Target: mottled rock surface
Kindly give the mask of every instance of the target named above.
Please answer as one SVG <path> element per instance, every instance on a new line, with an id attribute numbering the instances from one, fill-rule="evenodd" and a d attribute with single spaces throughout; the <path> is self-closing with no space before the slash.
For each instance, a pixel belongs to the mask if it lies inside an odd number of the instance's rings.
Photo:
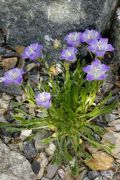
<path id="1" fill-rule="evenodd" d="M 115 48 L 113 62 L 116 63 L 117 63 L 117 64 L 120 68 L 120 7 L 118 8 L 117 9 L 115 16 L 114 22 L 112 26 L 111 34 L 112 38 L 112 42 Z"/>
<path id="2" fill-rule="evenodd" d="M 0 141 L 0 179 L 3 180 L 22 180 L 20 179 L 25 180 L 35 180 L 35 176 L 31 168 L 31 166 L 29 162 L 27 161 L 25 157 L 18 153 L 14 151 L 10 151 L 8 147 Z"/>
<path id="3" fill-rule="evenodd" d="M 6 36 L 6 43 L 11 45 L 22 44 L 26 45 L 34 41 L 40 41 L 44 43 L 48 47 L 55 38 L 63 36 L 70 31 L 78 30 L 83 30 L 88 27 L 92 27 L 97 29 L 103 31 L 109 27 L 111 23 L 111 18 L 117 4 L 118 0 L 60 0 L 33 0 L 35 1 L 29 0 L 10 0 L 6 1 L 4 0 L 0 0 L 0 19 L 1 17 L 0 26 L 5 32 Z"/>

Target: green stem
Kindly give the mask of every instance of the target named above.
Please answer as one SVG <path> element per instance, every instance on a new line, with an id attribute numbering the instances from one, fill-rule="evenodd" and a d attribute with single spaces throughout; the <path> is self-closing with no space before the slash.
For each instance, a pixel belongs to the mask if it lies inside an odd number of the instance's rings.
<path id="1" fill-rule="evenodd" d="M 70 78 L 69 68 L 70 66 L 69 67 L 70 64 L 66 62 L 65 61 L 64 65 L 66 73 L 66 83 Z"/>

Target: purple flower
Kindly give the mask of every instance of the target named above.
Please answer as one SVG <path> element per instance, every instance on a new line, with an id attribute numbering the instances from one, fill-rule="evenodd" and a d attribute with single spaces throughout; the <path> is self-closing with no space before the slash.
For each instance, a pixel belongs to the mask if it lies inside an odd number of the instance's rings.
<path id="1" fill-rule="evenodd" d="M 94 59 L 96 60 L 92 62 L 91 65 L 88 65 L 83 68 L 83 71 L 87 73 L 87 77 L 85 78 L 89 81 L 96 80 L 101 80 L 105 79 L 107 75 L 105 74 L 110 68 L 110 67 L 104 64 L 101 64 L 101 61 L 97 59 Z"/>
<path id="2" fill-rule="evenodd" d="M 88 48 L 88 50 L 94 53 L 97 57 L 101 57 L 104 56 L 107 51 L 113 51 L 114 49 L 112 45 L 110 44 L 108 44 L 108 39 L 106 38 L 100 38 L 100 40 L 92 40 L 89 45 Z"/>
<path id="3" fill-rule="evenodd" d="M 77 49 L 74 47 L 67 47 L 67 48 L 62 50 L 60 57 L 61 60 L 65 60 L 71 62 L 72 62 L 76 61 L 77 57 L 76 59 Z"/>
<path id="4" fill-rule="evenodd" d="M 41 92 L 43 93 L 39 93 L 36 97 L 36 104 L 39 106 L 41 106 L 47 109 L 51 106 L 51 97 L 50 93 L 46 92 Z"/>
<path id="5" fill-rule="evenodd" d="M 69 34 L 65 36 L 64 40 L 66 40 L 68 45 L 74 46 L 78 46 L 81 42 L 81 38 L 82 34 L 81 32 L 73 32 L 69 33 Z"/>
<path id="6" fill-rule="evenodd" d="M 91 41 L 92 40 L 96 39 L 94 40 L 100 39 L 101 36 L 100 33 L 94 30 L 87 30 L 89 29 L 85 30 L 82 34 L 82 37 L 81 38 L 82 42 L 85 42 L 89 44 Z"/>
<path id="7" fill-rule="evenodd" d="M 23 76 L 22 76 L 24 73 L 22 69 L 14 68 L 10 70 L 6 72 L 5 72 L 4 76 L 4 80 L 2 81 L 6 84 L 15 84 L 20 85 L 21 84 L 23 80 Z"/>
<path id="8" fill-rule="evenodd" d="M 35 60 L 37 59 L 35 58 L 40 58 L 41 57 L 42 59 L 43 55 L 42 52 L 43 46 L 38 43 L 34 43 L 26 47 L 24 51 L 21 56 L 22 56 L 22 59 L 29 59 L 34 61 Z"/>

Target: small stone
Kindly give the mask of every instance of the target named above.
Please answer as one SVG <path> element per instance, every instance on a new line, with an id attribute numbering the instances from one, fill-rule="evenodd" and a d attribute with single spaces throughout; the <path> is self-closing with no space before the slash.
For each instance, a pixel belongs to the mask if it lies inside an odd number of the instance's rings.
<path id="1" fill-rule="evenodd" d="M 108 124 L 108 126 L 113 127 L 115 131 L 120 131 L 120 119 L 113 121 Z"/>
<path id="2" fill-rule="evenodd" d="M 91 180 L 101 175 L 100 174 L 100 173 L 96 171 L 89 171 L 88 174 L 89 179 Z"/>
<path id="3" fill-rule="evenodd" d="M 15 85 L 11 84 L 12 85 L 7 86 L 3 83 L 0 83 L 0 92 L 4 92 L 10 94 L 11 95 L 15 95 L 13 96 L 17 95 L 21 95 L 22 94 L 22 90 L 20 86 Z"/>
<path id="4" fill-rule="evenodd" d="M 57 171 L 58 170 L 58 166 L 54 164 L 55 165 L 49 164 L 47 168 L 47 173 L 46 177 L 49 178 L 53 178 L 53 177 Z"/>
<path id="5" fill-rule="evenodd" d="M 18 143 L 19 149 L 22 153 L 24 150 L 24 148 L 23 141 L 22 141 Z"/>
<path id="6" fill-rule="evenodd" d="M 16 57 L 10 57 L 12 58 L 8 58 L 2 59 L 2 66 L 4 69 L 6 71 L 15 67 L 18 61 L 18 58 Z"/>
<path id="7" fill-rule="evenodd" d="M 70 172 L 66 172 L 64 178 L 64 180 L 73 180 L 75 179 L 71 176 Z"/>
<path id="8" fill-rule="evenodd" d="M 117 155 L 120 151 L 120 133 L 117 133 L 112 131 L 108 133 L 105 133 L 103 136 L 102 143 L 110 143 L 115 145 L 115 147 L 112 151 L 113 155 Z"/>
<path id="9" fill-rule="evenodd" d="M 56 145 L 55 147 L 54 143 L 50 143 L 48 147 L 49 148 L 45 148 L 46 153 L 49 157 L 50 156 L 54 155 L 55 149 L 56 151 Z"/>
<path id="10" fill-rule="evenodd" d="M 114 175 L 114 172 L 111 170 L 107 171 L 101 171 L 101 176 L 105 176 L 104 177 L 109 179 L 112 180 Z"/>
<path id="11" fill-rule="evenodd" d="M 24 147 L 24 154 L 27 159 L 30 159 L 35 157 L 36 155 L 36 150 L 34 144 L 31 142 L 25 142 Z"/>
<path id="12" fill-rule="evenodd" d="M 0 117 L 0 122 L 6 123 L 7 122 L 4 116 L 2 114 Z"/>
<path id="13" fill-rule="evenodd" d="M 91 180 L 87 177 L 84 178 L 80 180 Z"/>
<path id="14" fill-rule="evenodd" d="M 0 47 L 0 55 L 3 57 L 9 57 L 16 56 L 16 52 L 10 49 L 11 48 L 4 47 Z"/>
<path id="15" fill-rule="evenodd" d="M 45 177 L 44 177 L 40 180 L 51 180 L 49 179 Z"/>
<path id="16" fill-rule="evenodd" d="M 45 153 L 41 152 L 38 159 L 37 160 L 40 164 L 40 170 L 37 175 L 38 179 L 41 179 L 43 177 L 45 169 L 48 163 L 48 160 Z"/>
<path id="17" fill-rule="evenodd" d="M 0 100 L 0 114 L 2 115 L 7 111 L 10 101 L 11 97 L 7 95 L 4 93 L 3 92 L 2 97 Z"/>
<path id="18" fill-rule="evenodd" d="M 109 83 L 105 82 L 107 83 L 104 83 L 102 88 L 104 92 L 105 93 L 109 92 L 114 86 L 114 84 Z"/>
<path id="19" fill-rule="evenodd" d="M 4 44 L 5 42 L 5 35 L 2 29 L 0 29 L 0 45 Z"/>
<path id="20" fill-rule="evenodd" d="M 105 116 L 104 114 L 104 119 L 108 122 L 114 121 L 117 117 L 115 114 L 106 114 Z"/>
<path id="21" fill-rule="evenodd" d="M 102 176 L 100 176 L 94 179 L 95 180 L 103 180 Z"/>
<path id="22" fill-rule="evenodd" d="M 82 180 L 86 177 L 87 173 L 87 169 L 86 169 L 82 170 L 82 171 L 76 179 L 77 180 Z"/>
<path id="23" fill-rule="evenodd" d="M 31 165 L 32 169 L 35 174 L 38 174 L 40 170 L 40 163 L 38 161 L 34 161 Z"/>
<path id="24" fill-rule="evenodd" d="M 24 140 L 32 134 L 32 130 L 21 130 L 21 135 L 20 136 L 22 140 Z"/>
<path id="25" fill-rule="evenodd" d="M 63 179 L 64 179 L 65 173 L 65 172 L 63 169 L 59 169 L 58 172 L 59 176 Z"/>
<path id="26" fill-rule="evenodd" d="M 111 168 L 113 164 L 114 159 L 111 157 L 113 156 L 111 156 L 106 153 L 101 151 L 97 151 L 97 152 L 92 153 L 92 156 L 93 158 L 86 160 L 85 159 L 85 164 L 91 169 L 96 171 L 101 170 L 107 170 Z"/>
<path id="27" fill-rule="evenodd" d="M 61 179 L 58 174 L 54 176 L 56 177 L 53 178 L 53 180 L 61 180 Z"/>

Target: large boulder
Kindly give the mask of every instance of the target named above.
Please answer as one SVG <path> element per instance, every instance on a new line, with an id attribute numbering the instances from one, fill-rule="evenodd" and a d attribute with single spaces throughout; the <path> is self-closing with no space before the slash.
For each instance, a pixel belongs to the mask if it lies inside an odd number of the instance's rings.
<path id="1" fill-rule="evenodd" d="M 111 18 L 117 4 L 118 0 L 33 0 L 35 1 L 29 0 L 11 0 L 3 1 L 5 0 L 0 0 L 0 26 L 6 34 L 6 43 L 12 45 L 22 44 L 26 45 L 30 43 L 35 41 L 39 41 L 47 47 L 51 46 L 53 39 L 63 36 L 70 31 L 76 31 L 83 30 L 86 28 L 95 28 L 99 30 L 99 31 L 103 31 L 109 28 L 111 22 Z"/>
<path id="2" fill-rule="evenodd" d="M 115 48 L 113 60 L 113 62 L 115 65 L 116 63 L 119 68 L 120 66 L 120 7 L 118 8 L 117 9 L 115 15 L 114 22 L 112 26 L 111 34 L 112 40 L 112 42 Z"/>

